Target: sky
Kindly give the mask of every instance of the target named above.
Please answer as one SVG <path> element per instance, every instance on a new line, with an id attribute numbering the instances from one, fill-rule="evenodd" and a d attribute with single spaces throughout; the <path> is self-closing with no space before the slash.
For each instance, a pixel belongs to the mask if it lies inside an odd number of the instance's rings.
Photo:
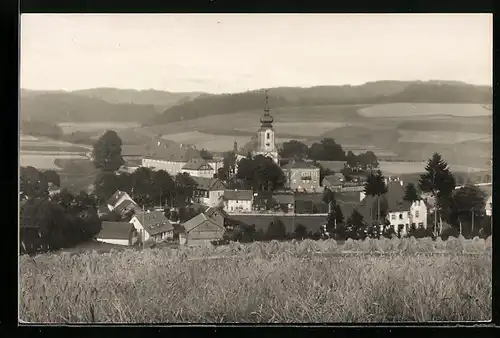
<path id="1" fill-rule="evenodd" d="M 227 93 L 282 86 L 355 85 L 381 80 L 454 80 L 483 85 L 492 85 L 492 14 L 486 14 L 211 14 L 23 14 L 21 18 L 20 49 L 20 76 L 22 88 L 38 90 L 73 90 L 100 87 L 164 90 L 174 92 L 202 91 L 213 93 Z"/>

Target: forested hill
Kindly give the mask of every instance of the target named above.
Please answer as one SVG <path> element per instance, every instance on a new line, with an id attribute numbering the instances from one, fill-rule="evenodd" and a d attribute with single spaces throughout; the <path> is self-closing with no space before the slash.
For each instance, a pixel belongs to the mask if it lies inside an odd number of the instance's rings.
<path id="1" fill-rule="evenodd" d="M 203 93 L 177 93 L 153 90 L 139 91 L 135 90 L 108 88 L 96 88 L 71 92 L 61 91 L 39 91 L 22 89 L 20 95 L 20 116 L 22 120 L 41 121 L 48 123 L 75 122 L 94 122 L 109 121 L 142 122 L 146 121 L 161 113 L 166 109 L 177 104 L 184 103 L 201 95 L 208 95 Z"/>
<path id="2" fill-rule="evenodd" d="M 405 102 L 414 103 L 475 103 L 490 104 L 492 100 L 492 88 L 488 86 L 479 86 L 467 84 L 462 82 L 444 81 L 430 81 L 426 82 L 418 81 L 411 82 L 397 81 L 378 81 L 356 86 L 321 86 L 308 88 L 290 87 L 269 88 L 269 102 L 271 107 L 332 105 L 395 103 Z M 146 123 L 147 125 L 159 124 L 220 114 L 230 114 L 244 111 L 264 109 L 264 89 L 244 93 L 201 96 L 191 101 L 171 107 L 162 114 L 156 116 Z"/>

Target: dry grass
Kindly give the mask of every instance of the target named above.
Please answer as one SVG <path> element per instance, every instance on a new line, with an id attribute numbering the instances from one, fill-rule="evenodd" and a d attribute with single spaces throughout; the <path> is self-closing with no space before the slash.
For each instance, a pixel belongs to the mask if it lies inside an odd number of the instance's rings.
<path id="1" fill-rule="evenodd" d="M 138 323 L 187 322 L 257 322 L 265 323 L 322 322 L 448 321 L 487 320 L 491 317 L 492 275 L 491 270 L 491 241 L 455 239 L 446 242 L 425 240 L 392 240 L 355 242 L 349 241 L 339 246 L 334 240 L 318 241 L 254 243 L 247 245 L 236 243 L 217 248 L 175 249 L 150 249 L 138 252 L 130 251 L 73 255 L 67 253 L 58 255 L 23 256 L 20 260 L 20 319 L 30 322 L 134 322 Z M 367 255 L 340 253 L 346 250 L 364 251 Z M 416 254 L 447 251 L 442 255 Z M 375 255 L 376 251 L 387 255 Z"/>

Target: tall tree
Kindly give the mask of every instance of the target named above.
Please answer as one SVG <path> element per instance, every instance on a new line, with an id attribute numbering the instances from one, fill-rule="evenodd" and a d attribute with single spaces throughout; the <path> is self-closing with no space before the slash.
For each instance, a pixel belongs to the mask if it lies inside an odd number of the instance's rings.
<path id="1" fill-rule="evenodd" d="M 347 227 L 346 231 L 349 238 L 355 239 L 364 238 L 366 227 L 366 223 L 365 223 L 362 215 L 361 215 L 355 208 L 346 222 Z"/>
<path id="2" fill-rule="evenodd" d="M 92 154 L 93 158 L 93 162 L 96 168 L 105 171 L 115 171 L 119 169 L 124 163 L 122 156 L 122 141 L 115 131 L 108 130 L 100 137 L 94 145 Z"/>
<path id="3" fill-rule="evenodd" d="M 486 194 L 482 190 L 475 186 L 471 185 L 467 185 L 460 188 L 453 193 L 453 211 L 460 222 L 468 219 L 468 224 L 470 224 L 470 233 L 473 233 L 480 228 L 476 225 L 475 227 L 475 220 L 478 216 L 482 216 L 485 208 Z"/>
<path id="4" fill-rule="evenodd" d="M 280 150 L 280 157 L 285 158 L 289 158 L 298 159 L 302 160 L 307 157 L 308 150 L 308 146 L 305 144 L 299 141 L 295 140 L 291 140 L 287 142 L 284 142 Z"/>
<path id="5" fill-rule="evenodd" d="M 308 234 L 307 230 L 305 226 L 301 224 L 297 224 L 297 225 L 294 230 L 294 238 L 300 240 L 307 238 Z"/>
<path id="6" fill-rule="evenodd" d="M 33 167 L 30 166 L 26 167 L 20 167 L 20 199 L 29 198 L 42 198 L 48 196 L 48 183 L 46 178 L 44 174 L 39 171 Z"/>
<path id="7" fill-rule="evenodd" d="M 329 214 L 333 212 L 336 205 L 335 193 L 329 189 L 327 188 L 325 188 L 323 193 L 323 197 L 322 199 L 324 203 L 328 205 L 328 212 Z"/>
<path id="8" fill-rule="evenodd" d="M 132 183 L 132 187 L 131 191 L 132 197 L 140 206 L 146 206 L 150 207 L 154 205 L 156 201 L 153 195 L 153 176 L 154 172 L 149 168 L 144 167 L 140 167 L 131 174 L 130 177 Z"/>
<path id="9" fill-rule="evenodd" d="M 180 173 L 175 176 L 175 188 L 174 201 L 174 205 L 181 207 L 189 205 L 195 189 L 196 189 L 197 185 L 196 181 L 187 173 Z"/>
<path id="10" fill-rule="evenodd" d="M 273 191 L 284 186 L 285 182 L 285 175 L 279 166 L 270 158 L 259 155 L 252 159 L 245 158 L 239 161 L 238 166 L 238 172 L 236 177 L 242 181 L 246 189 L 252 189 L 256 191 Z"/>
<path id="11" fill-rule="evenodd" d="M 387 193 L 387 186 L 385 182 L 385 178 L 380 170 L 378 170 L 374 173 L 371 171 L 366 182 L 364 190 L 365 194 L 373 197 L 377 196 L 377 225 L 381 224 L 380 223 L 380 197 Z M 373 222 L 373 213 L 371 209 L 372 220 Z M 370 207 L 372 209 L 371 204 Z"/>
<path id="12" fill-rule="evenodd" d="M 427 171 L 420 175 L 419 187 L 422 192 L 431 193 L 435 201 L 434 214 L 434 232 L 437 232 L 437 217 L 438 213 L 450 200 L 453 190 L 455 189 L 456 183 L 455 179 L 450 170 L 446 161 L 444 161 L 439 153 L 434 153 L 432 157 L 428 161 L 425 170 Z"/>
<path id="13" fill-rule="evenodd" d="M 152 179 L 153 183 L 152 190 L 152 197 L 155 202 L 157 201 L 162 205 L 170 204 L 172 201 L 173 193 L 175 188 L 175 184 L 174 180 L 166 171 L 162 170 L 158 170 L 153 173 Z"/>
<path id="14" fill-rule="evenodd" d="M 420 199 L 419 198 L 416 187 L 415 186 L 413 183 L 408 183 L 405 189 L 405 194 L 403 198 L 406 201 L 410 202 L 411 204 L 416 201 Z"/>
<path id="15" fill-rule="evenodd" d="M 117 176 L 114 172 L 102 172 L 97 175 L 94 184 L 95 189 L 94 192 L 100 201 L 105 201 L 112 196 L 115 192 L 121 188 L 119 180 Z"/>
<path id="16" fill-rule="evenodd" d="M 60 178 L 58 174 L 55 170 L 47 170 L 42 173 L 46 176 L 45 177 L 47 182 L 50 183 L 51 183 L 59 187 L 61 185 Z"/>
<path id="17" fill-rule="evenodd" d="M 284 224 L 280 219 L 276 218 L 270 223 L 270 224 L 267 230 L 266 237 L 271 240 L 273 239 L 277 240 L 281 240 L 285 239 L 286 235 L 286 229 Z"/>

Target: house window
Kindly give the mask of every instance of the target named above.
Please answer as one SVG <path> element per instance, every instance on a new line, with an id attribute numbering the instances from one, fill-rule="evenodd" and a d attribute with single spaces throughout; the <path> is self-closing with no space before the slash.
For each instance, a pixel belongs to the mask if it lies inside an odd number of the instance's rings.
<path id="1" fill-rule="evenodd" d="M 396 215 L 394 214 L 392 214 L 391 217 L 392 220 L 395 220 L 396 219 Z"/>
<path id="2" fill-rule="evenodd" d="M 267 139 L 270 139 L 270 133 L 267 133 L 266 136 Z"/>
<path id="3" fill-rule="evenodd" d="M 415 215 L 418 219 L 419 215 L 419 211 L 418 210 L 415 212 Z"/>
<path id="4" fill-rule="evenodd" d="M 410 217 L 411 215 L 411 213 L 409 212 L 407 212 L 407 217 Z"/>
<path id="5" fill-rule="evenodd" d="M 399 215 L 399 219 L 403 219 L 403 215 L 401 212 Z"/>

